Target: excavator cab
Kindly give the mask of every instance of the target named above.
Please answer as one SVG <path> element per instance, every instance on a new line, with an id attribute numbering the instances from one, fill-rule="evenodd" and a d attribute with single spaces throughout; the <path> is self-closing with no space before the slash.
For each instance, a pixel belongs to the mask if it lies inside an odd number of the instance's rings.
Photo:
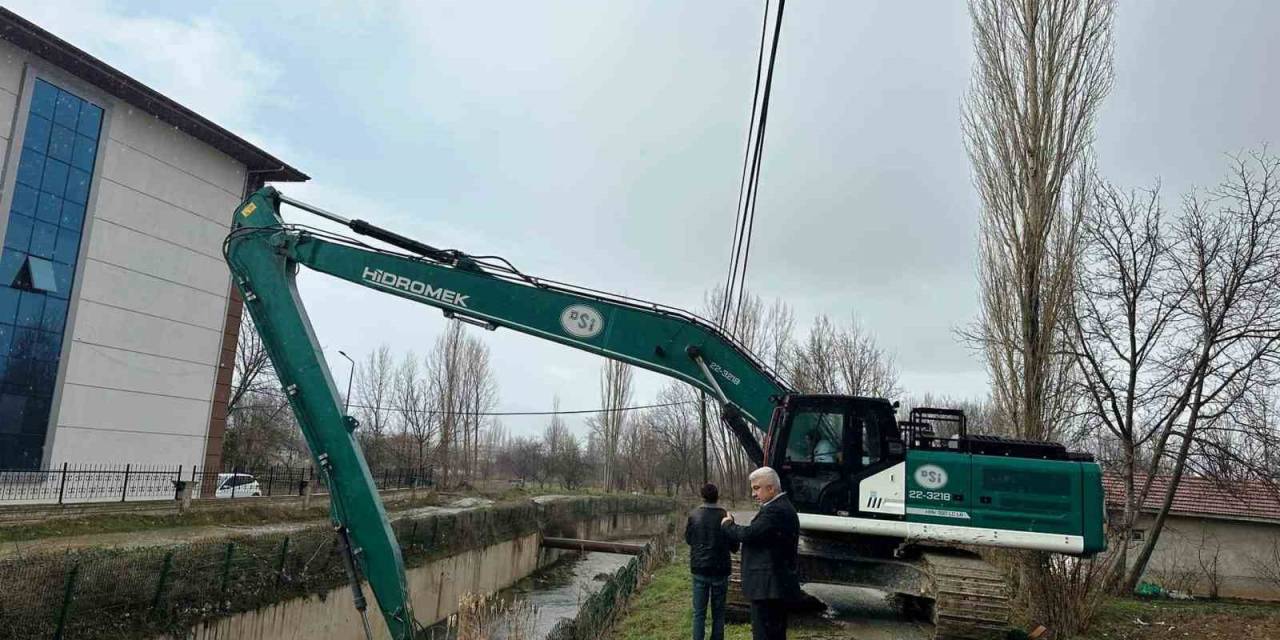
<path id="1" fill-rule="evenodd" d="M 847 516 L 856 515 L 859 510 L 858 489 L 860 481 L 904 461 L 905 449 L 892 405 L 886 399 L 833 395 L 788 395 L 775 410 L 769 432 L 767 458 L 769 465 L 778 470 L 788 495 L 799 511 L 813 514 Z"/>

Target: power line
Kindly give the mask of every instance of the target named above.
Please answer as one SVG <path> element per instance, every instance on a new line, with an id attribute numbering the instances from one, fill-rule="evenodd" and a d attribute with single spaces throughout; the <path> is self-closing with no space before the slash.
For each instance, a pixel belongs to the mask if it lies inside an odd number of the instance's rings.
<path id="1" fill-rule="evenodd" d="M 720 323 L 723 328 L 728 322 L 730 311 L 734 310 L 734 324 L 729 330 L 730 335 L 735 335 L 742 308 L 757 201 L 770 96 L 783 15 L 785 0 L 778 1 L 765 76 L 764 91 L 760 94 L 761 69 L 764 59 L 765 36 L 767 29 L 770 3 L 766 0 L 761 33 L 751 117 L 748 128 L 747 147 L 744 153 L 743 177 L 740 181 L 740 190 L 736 212 L 730 265 L 721 313 Z M 757 107 L 760 116 L 756 119 Z"/>
<path id="2" fill-rule="evenodd" d="M 744 155 L 738 200 L 735 209 L 735 218 L 733 234 L 731 236 L 731 255 L 730 266 L 727 274 L 719 320 L 720 325 L 724 326 L 727 321 L 738 264 L 739 248 L 744 227 L 742 214 L 744 197 L 748 190 L 750 173 L 748 169 L 752 153 L 752 141 L 760 91 L 760 81 L 764 57 L 764 50 L 768 21 L 768 0 L 766 0 L 764 13 L 762 19 L 755 83 L 753 90 L 753 98 L 746 139 L 744 146 Z"/>
<path id="3" fill-rule="evenodd" d="M 483 412 L 461 411 L 431 411 L 421 412 L 435 415 L 507 416 L 534 416 L 571 415 L 601 413 L 611 413 L 676 406 L 696 403 L 696 401 L 679 401 L 677 402 L 630 406 L 626 407 L 552 411 L 493 411 Z M 284 393 L 259 389 L 248 393 L 260 393 L 280 398 L 288 398 Z M 380 409 L 384 410 L 405 413 L 422 411 L 400 407 L 388 406 Z M 234 408 L 239 409 L 278 409 L 271 405 L 246 405 Z M 372 410 L 371 405 L 351 404 L 350 408 Z"/>
<path id="4" fill-rule="evenodd" d="M 742 306 L 746 289 L 747 266 L 749 261 L 755 214 L 758 201 L 759 178 L 761 169 L 772 83 L 783 15 L 785 0 L 779 0 L 763 97 L 761 103 L 759 130 L 756 137 L 755 167 L 752 182 L 752 189 L 749 200 L 749 213 L 746 220 L 747 228 L 745 236 L 745 246 L 741 263 L 741 274 L 738 285 L 738 306 L 735 315 L 734 334 L 737 330 L 737 324 L 741 317 Z"/>

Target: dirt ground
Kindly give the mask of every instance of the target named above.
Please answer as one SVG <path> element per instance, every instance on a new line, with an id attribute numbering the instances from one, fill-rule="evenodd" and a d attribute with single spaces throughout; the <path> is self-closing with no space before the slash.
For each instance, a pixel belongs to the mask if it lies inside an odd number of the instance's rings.
<path id="1" fill-rule="evenodd" d="M 1083 637 L 1089 640 L 1168 640 L 1177 638 L 1251 640 L 1280 640 L 1280 604 L 1269 604 L 1193 601 L 1187 602 L 1165 601 L 1116 600 L 1106 605 L 1088 634 Z"/>

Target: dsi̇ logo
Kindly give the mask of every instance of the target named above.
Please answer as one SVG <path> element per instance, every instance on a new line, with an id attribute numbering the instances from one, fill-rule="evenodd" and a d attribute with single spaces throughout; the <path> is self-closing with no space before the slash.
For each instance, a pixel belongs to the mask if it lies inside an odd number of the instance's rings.
<path id="1" fill-rule="evenodd" d="M 916 484 L 925 489 L 934 490 L 941 489 L 947 484 L 948 478 L 947 472 L 942 467 L 932 464 L 927 464 L 919 467 L 915 470 L 914 477 Z"/>
<path id="2" fill-rule="evenodd" d="M 560 315 L 560 323 L 565 332 L 575 337 L 582 338 L 592 338 L 599 334 L 603 327 L 603 319 L 600 313 L 595 309 L 586 305 L 576 304 L 565 308 Z"/>

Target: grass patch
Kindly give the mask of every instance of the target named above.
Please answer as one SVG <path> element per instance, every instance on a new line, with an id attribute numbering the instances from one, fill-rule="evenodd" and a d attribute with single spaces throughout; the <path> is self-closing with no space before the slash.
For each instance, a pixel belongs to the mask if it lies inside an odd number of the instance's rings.
<path id="1" fill-rule="evenodd" d="M 688 569 L 689 551 L 687 546 L 680 543 L 670 562 L 657 570 L 652 578 L 632 600 L 624 614 L 615 625 L 609 640 L 642 640 L 692 638 L 692 580 Z M 819 618 L 793 616 L 790 622 L 788 637 L 794 640 L 816 640 L 820 638 L 850 638 L 839 626 Z M 726 622 L 725 640 L 751 640 L 751 624 Z M 710 634 L 708 619 L 708 639 Z"/>
<path id="2" fill-rule="evenodd" d="M 310 509 L 275 507 L 253 507 L 222 510 L 192 511 L 185 514 L 152 515 L 144 514 L 115 513 L 72 518 L 55 518 L 36 523 L 24 523 L 0 527 L 0 543 L 83 535 L 129 532 L 156 529 L 226 525 L 254 525 L 294 521 L 302 521 L 326 517 L 328 510 L 327 505 Z"/>

